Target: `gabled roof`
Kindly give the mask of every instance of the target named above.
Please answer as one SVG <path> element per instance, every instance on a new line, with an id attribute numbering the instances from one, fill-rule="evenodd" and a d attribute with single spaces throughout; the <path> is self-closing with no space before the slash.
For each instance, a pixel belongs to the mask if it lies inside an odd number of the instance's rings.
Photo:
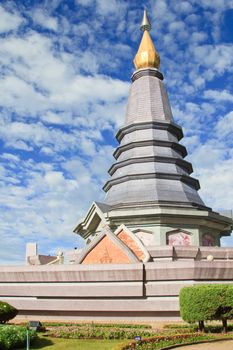
<path id="1" fill-rule="evenodd" d="M 145 262 L 149 261 L 150 257 L 150 255 L 145 247 L 138 237 L 132 232 L 123 224 L 121 225 L 120 225 L 114 233 L 118 237 L 132 250 L 139 260 Z M 122 231 L 126 235 L 125 240 L 121 235 Z"/>
<path id="2" fill-rule="evenodd" d="M 77 233 L 85 239 L 93 232 L 95 232 L 100 223 L 102 222 L 102 226 L 107 225 L 107 222 L 105 218 L 104 213 L 108 211 L 111 207 L 103 203 L 97 202 L 93 202 L 86 215 L 86 216 L 79 221 L 73 232 Z"/>
<path id="3" fill-rule="evenodd" d="M 125 244 L 106 226 L 103 230 L 86 248 L 76 262 L 81 264 L 84 263 L 90 264 L 101 263 L 137 263 L 140 261 L 137 257 L 126 244 Z M 122 258 L 122 261 L 119 260 Z"/>

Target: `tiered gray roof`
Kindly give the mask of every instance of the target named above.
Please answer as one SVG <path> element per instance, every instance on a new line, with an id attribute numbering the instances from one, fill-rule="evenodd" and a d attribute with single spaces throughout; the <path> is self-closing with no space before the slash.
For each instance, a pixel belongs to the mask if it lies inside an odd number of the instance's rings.
<path id="1" fill-rule="evenodd" d="M 198 180 L 190 176 L 192 172 L 192 165 L 184 159 L 187 154 L 185 147 L 178 142 L 183 136 L 181 127 L 174 123 L 171 108 L 165 87 L 163 83 L 163 76 L 157 68 L 145 68 L 138 70 L 133 74 L 126 115 L 125 124 L 118 132 L 116 137 L 120 144 L 114 153 L 116 161 L 108 171 L 112 178 L 105 184 L 104 189 L 107 193 L 105 203 L 111 206 L 140 205 L 154 203 L 169 205 L 204 207 L 204 204 L 197 192 L 200 187 Z"/>

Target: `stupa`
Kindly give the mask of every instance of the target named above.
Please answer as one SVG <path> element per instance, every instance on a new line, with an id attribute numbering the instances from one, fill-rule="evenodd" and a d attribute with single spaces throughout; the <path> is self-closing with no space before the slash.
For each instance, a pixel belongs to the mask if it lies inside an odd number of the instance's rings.
<path id="1" fill-rule="evenodd" d="M 206 246 L 220 246 L 220 237 L 230 235 L 232 222 L 230 218 L 217 213 L 205 205 L 198 193 L 200 186 L 198 180 L 191 176 L 193 171 L 192 164 L 184 159 L 187 154 L 186 148 L 178 142 L 183 138 L 182 128 L 174 122 L 172 112 L 163 79 L 163 74 L 159 71 L 160 57 L 153 43 L 149 33 L 151 25 L 145 9 L 141 27 L 143 34 L 139 48 L 134 60 L 136 69 L 132 76 L 132 85 L 130 90 L 124 126 L 117 133 L 116 138 L 119 142 L 119 146 L 114 153 L 116 161 L 109 169 L 110 178 L 103 187 L 106 197 L 103 203 L 94 202 L 85 217 L 79 222 L 74 231 L 83 237 L 89 243 L 97 236 L 106 225 L 115 230 L 119 225 L 124 224 L 141 239 L 145 245 L 183 245 Z"/>
<path id="2" fill-rule="evenodd" d="M 160 59 L 149 34 L 151 26 L 145 11 L 142 24 L 143 37 L 134 61 L 136 69 L 132 77 L 132 83 L 124 125 L 117 133 L 118 147 L 114 153 L 116 161 L 109 170 L 110 178 L 105 185 L 106 197 L 103 203 L 94 202 L 85 217 L 79 223 L 75 229 L 88 243 L 82 251 L 75 249 L 66 254 L 70 263 L 64 264 L 63 254 L 59 253 L 57 257 L 38 255 L 36 244 L 32 243 L 27 245 L 26 266 L 3 266 L 0 270 L 0 299 L 8 301 L 19 310 L 19 317 L 44 320 L 61 318 L 98 320 L 123 319 L 143 320 L 168 319 L 179 319 L 179 291 L 183 286 L 204 283 L 233 283 L 233 248 L 220 248 L 220 237 L 231 234 L 232 218 L 218 214 L 204 204 L 198 193 L 199 181 L 192 177 L 192 165 L 184 159 L 187 153 L 185 147 L 179 143 L 183 135 L 181 127 L 174 122 L 167 94 L 163 82 L 163 76 L 159 69 Z"/>

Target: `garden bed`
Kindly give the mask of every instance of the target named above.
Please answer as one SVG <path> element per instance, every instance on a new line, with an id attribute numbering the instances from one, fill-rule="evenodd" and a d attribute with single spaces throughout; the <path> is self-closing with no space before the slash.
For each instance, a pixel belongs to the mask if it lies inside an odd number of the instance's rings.
<path id="1" fill-rule="evenodd" d="M 46 323 L 46 328 L 48 336 L 55 338 L 78 339 L 134 339 L 135 336 L 145 337 L 149 337 L 155 335 L 155 331 L 148 325 L 141 325 L 107 324 L 88 323 L 86 324 L 65 324 L 61 325 L 57 324 L 55 325 Z"/>
<path id="2" fill-rule="evenodd" d="M 91 349 L 91 345 L 101 349 L 101 343 L 104 349 L 131 350 L 157 350 L 171 346 L 197 343 L 203 341 L 209 341 L 217 339 L 222 340 L 233 338 L 232 334 L 223 335 L 220 333 L 211 333 L 212 331 L 217 332 L 221 331 L 221 326 L 217 324 L 208 325 L 206 329 L 208 333 L 203 333 L 197 332 L 197 326 L 186 324 L 171 324 L 165 325 L 163 329 L 155 329 L 150 325 L 139 324 L 91 323 L 42 323 L 46 328 L 46 332 L 36 342 L 32 349 L 47 349 L 50 345 L 53 349 L 54 344 L 60 344 L 58 349 L 66 344 L 72 349 L 72 344 L 77 347 L 80 341 L 84 347 L 88 343 Z M 26 345 L 26 323 L 23 328 L 22 326 L 11 326 L 5 325 L 1 327 L 15 334 L 16 329 L 24 331 L 23 340 Z M 0 347 L 5 350 L 15 349 L 20 346 L 16 344 L 15 347 L 7 348 Z M 42 342 L 40 346 L 36 347 L 38 342 Z M 139 341 L 134 341 L 135 337 L 138 337 Z M 32 333 L 32 340 L 34 336 Z"/>

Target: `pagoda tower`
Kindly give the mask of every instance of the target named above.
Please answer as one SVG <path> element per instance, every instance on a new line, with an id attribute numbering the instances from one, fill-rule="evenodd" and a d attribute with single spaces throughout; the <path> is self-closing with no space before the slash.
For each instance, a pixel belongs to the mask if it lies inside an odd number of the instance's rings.
<path id="1" fill-rule="evenodd" d="M 232 224 L 232 219 L 214 212 L 204 204 L 198 193 L 200 186 L 198 180 L 191 176 L 193 171 L 192 164 L 185 160 L 187 153 L 186 148 L 178 142 L 183 138 L 182 128 L 174 122 L 172 112 L 163 79 L 163 74 L 159 71 L 160 57 L 154 45 L 149 33 L 151 26 L 145 9 L 141 27 L 143 34 L 139 48 L 134 60 L 136 69 L 132 76 L 132 85 L 130 90 L 124 126 L 117 133 L 116 138 L 119 144 L 114 154 L 116 161 L 109 169 L 110 178 L 103 187 L 107 197 L 103 203 L 94 202 L 88 212 L 85 218 L 80 221 L 74 231 L 83 237 L 88 243 L 101 232 L 106 225 L 115 230 L 122 224 L 126 225 L 146 246 L 157 245 L 171 245 L 220 246 L 220 237 L 230 235 Z"/>

